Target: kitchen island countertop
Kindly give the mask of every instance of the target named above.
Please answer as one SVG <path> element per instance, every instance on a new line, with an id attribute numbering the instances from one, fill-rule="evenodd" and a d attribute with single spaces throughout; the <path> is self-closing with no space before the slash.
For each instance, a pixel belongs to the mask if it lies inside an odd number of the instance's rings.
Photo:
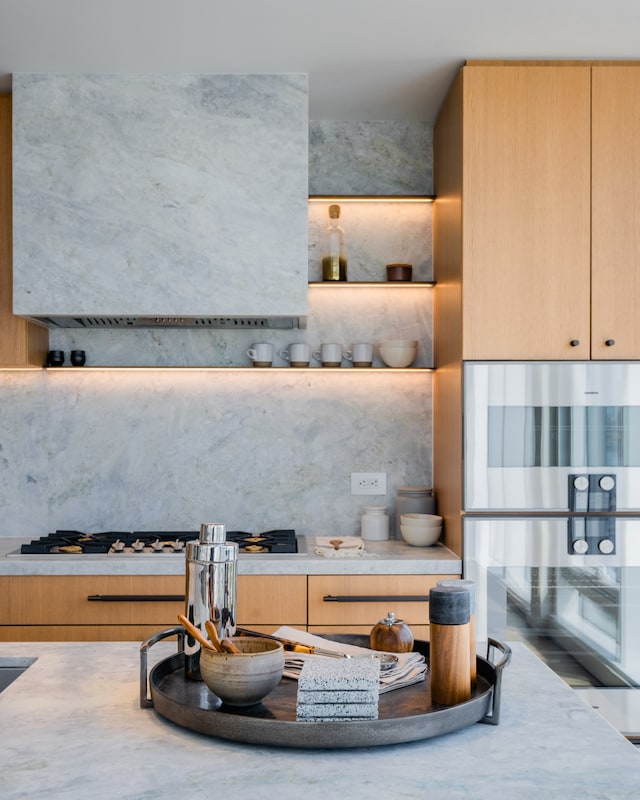
<path id="1" fill-rule="evenodd" d="M 280 574 L 284 575 L 343 574 L 462 574 L 462 562 L 454 553 L 441 544 L 431 547 L 412 547 L 399 540 L 365 542 L 366 550 L 372 557 L 324 557 L 314 553 L 315 537 L 305 537 L 308 552 L 304 554 L 284 555 L 240 555 L 238 562 L 238 574 Z M 25 539 L 0 536 L 0 575 L 183 575 L 185 571 L 185 555 L 46 555 L 13 556 L 8 554 L 18 550 Z"/>
<path id="2" fill-rule="evenodd" d="M 308 750 L 263 747 L 219 740 L 188 731 L 165 720 L 153 710 L 139 708 L 138 643 L 0 643 L 0 665 L 26 656 L 38 659 L 0 695 L 0 768 L 3 799 L 76 798 L 135 800 L 145 797 L 194 799 L 213 797 L 259 798 L 274 797 L 284 800 L 336 797 L 369 798 L 508 798 L 512 800 L 540 798 L 630 800 L 637 797 L 640 768 L 640 753 L 522 644 L 513 644 L 513 661 L 504 671 L 500 725 L 477 724 L 448 735 L 409 744 L 344 750 Z M 163 642 L 150 649 L 151 660 L 169 655 L 176 647 Z"/>

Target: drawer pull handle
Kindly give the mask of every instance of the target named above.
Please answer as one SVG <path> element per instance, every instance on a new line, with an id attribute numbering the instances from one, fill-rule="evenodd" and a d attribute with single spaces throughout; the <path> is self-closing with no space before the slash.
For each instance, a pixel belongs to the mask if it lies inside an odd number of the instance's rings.
<path id="1" fill-rule="evenodd" d="M 91 595 L 87 597 L 87 601 L 114 602 L 185 602 L 185 595 L 135 595 L 121 594 L 119 595 Z"/>
<path id="2" fill-rule="evenodd" d="M 429 602 L 429 595 L 383 595 L 341 596 L 325 595 L 322 602 L 343 602 L 347 603 L 368 602 Z"/>

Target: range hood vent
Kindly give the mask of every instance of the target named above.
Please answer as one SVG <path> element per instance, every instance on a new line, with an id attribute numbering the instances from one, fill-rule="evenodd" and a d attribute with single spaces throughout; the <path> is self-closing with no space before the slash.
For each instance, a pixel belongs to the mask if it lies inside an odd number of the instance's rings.
<path id="1" fill-rule="evenodd" d="M 44 316 L 40 317 L 28 317 L 32 321 L 51 329 L 62 328 L 72 328 L 90 330 L 106 330 L 140 328 L 167 328 L 235 330 L 273 329 L 286 330 L 297 328 L 306 329 L 306 317 L 227 317 L 223 316 L 207 317 L 129 316 Z"/>

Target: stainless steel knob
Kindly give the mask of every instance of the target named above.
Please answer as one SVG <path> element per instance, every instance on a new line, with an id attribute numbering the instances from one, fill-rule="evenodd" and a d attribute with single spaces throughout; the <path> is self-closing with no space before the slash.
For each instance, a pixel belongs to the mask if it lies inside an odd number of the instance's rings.
<path id="1" fill-rule="evenodd" d="M 605 341 L 605 345 L 608 347 L 611 347 L 615 345 L 615 340 L 611 339 L 609 339 Z"/>
<path id="2" fill-rule="evenodd" d="M 580 344 L 580 340 L 576 339 L 574 339 L 570 341 L 570 346 L 575 347 L 579 346 Z"/>
<path id="3" fill-rule="evenodd" d="M 613 476 L 609 475 L 603 475 L 599 481 L 600 488 L 604 491 L 611 491 L 615 486 L 615 480 Z"/>
<path id="4" fill-rule="evenodd" d="M 615 547 L 614 542 L 610 539 L 602 539 L 598 544 L 598 548 L 601 553 L 607 555 L 612 553 Z"/>
<path id="5" fill-rule="evenodd" d="M 580 475 L 575 478 L 573 484 L 575 489 L 579 491 L 583 491 L 587 490 L 589 486 L 589 482 L 588 477 L 584 475 Z"/>
<path id="6" fill-rule="evenodd" d="M 583 555 L 587 553 L 588 549 L 588 542 L 584 539 L 578 539 L 572 542 L 572 548 L 575 553 L 579 555 Z"/>

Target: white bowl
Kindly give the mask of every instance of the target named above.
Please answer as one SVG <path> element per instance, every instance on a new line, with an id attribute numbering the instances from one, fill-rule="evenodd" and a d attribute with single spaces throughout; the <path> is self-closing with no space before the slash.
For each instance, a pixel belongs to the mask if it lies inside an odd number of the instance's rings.
<path id="1" fill-rule="evenodd" d="M 381 358 L 387 366 L 397 368 L 402 368 L 410 366 L 416 358 L 418 341 L 406 340 L 393 340 L 386 342 L 382 342 L 378 345 Z"/>
<path id="2" fill-rule="evenodd" d="M 422 529 L 400 525 L 401 533 L 406 543 L 412 546 L 421 547 L 425 547 L 432 546 L 437 543 L 441 535 L 442 527 L 437 527 Z"/>
<path id="3" fill-rule="evenodd" d="M 426 528 L 442 526 L 443 518 L 437 515 L 423 514 L 402 514 L 400 518 L 400 524 L 409 527 L 422 528 Z"/>

